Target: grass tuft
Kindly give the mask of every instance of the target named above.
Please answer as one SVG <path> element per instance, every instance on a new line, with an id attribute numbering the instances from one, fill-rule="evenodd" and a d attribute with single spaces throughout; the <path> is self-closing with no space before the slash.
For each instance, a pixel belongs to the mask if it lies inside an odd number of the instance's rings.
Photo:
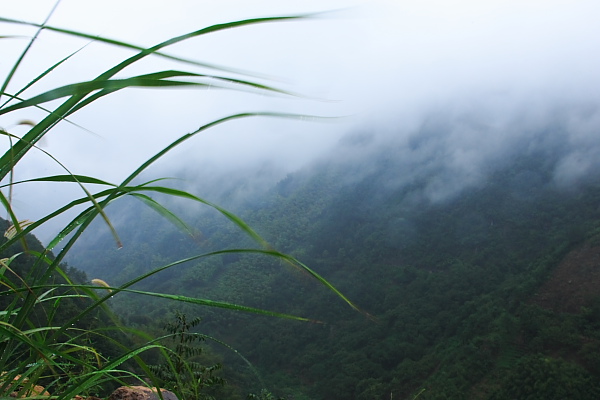
<path id="1" fill-rule="evenodd" d="M 122 325 L 107 305 L 107 300 L 124 292 L 167 299 L 173 301 L 309 322 L 320 322 L 309 318 L 235 304 L 171 294 L 134 290 L 132 285 L 157 273 L 196 259 L 231 253 L 255 253 L 279 259 L 303 271 L 355 309 L 355 305 L 329 282 L 295 258 L 277 251 L 240 218 L 223 208 L 191 193 L 159 185 L 162 179 L 155 179 L 142 184 L 132 184 L 135 178 L 173 149 L 212 127 L 238 119 L 262 117 L 276 118 L 315 119 L 309 116 L 267 112 L 252 112 L 236 114 L 217 119 L 181 136 L 140 165 L 118 184 L 74 173 L 50 153 L 38 147 L 37 143 L 63 121 L 79 126 L 68 120 L 74 113 L 113 93 L 137 87 L 156 89 L 179 87 L 192 89 L 215 88 L 265 94 L 290 96 L 294 94 L 255 81 L 256 74 L 164 53 L 169 46 L 213 32 L 252 25 L 303 19 L 304 15 L 248 19 L 210 26 L 172 38 L 149 48 L 140 47 L 129 43 L 47 25 L 58 4 L 58 0 L 42 24 L 0 17 L 0 23 L 37 27 L 37 32 L 32 36 L 0 85 L 0 117 L 31 110 L 45 112 L 40 121 L 20 118 L 17 125 L 29 129 L 22 137 L 10 133 L 9 129 L 0 129 L 0 135 L 8 137 L 9 147 L 0 158 L 0 201 L 10 220 L 0 244 L 0 384 L 0 397 L 8 397 L 17 387 L 18 395 L 38 396 L 34 389 L 40 383 L 58 400 L 99 393 L 107 386 L 128 383 L 146 384 L 146 378 L 156 387 L 159 382 L 143 359 L 144 353 L 154 350 L 168 356 L 168 350 L 161 342 L 165 337 L 154 338 Z M 153 194 L 167 195 L 206 205 L 219 212 L 256 242 L 256 248 L 223 250 L 198 255 L 167 264 L 115 288 L 97 277 L 89 283 L 72 281 L 61 261 L 96 217 L 102 218 L 112 233 L 117 247 L 122 247 L 117 231 L 104 211 L 107 206 L 125 196 L 134 197 L 192 236 L 194 230 L 167 208 L 152 198 Z M 79 55 L 79 50 L 53 64 L 12 93 L 8 91 L 16 72 L 22 68 L 33 44 L 45 30 L 87 40 L 99 41 L 117 47 L 132 50 L 134 54 L 92 79 L 60 86 L 30 97 L 25 96 L 30 89 L 49 79 L 49 74 Z M 23 220 L 16 215 L 12 206 L 12 192 L 20 185 L 42 183 L 74 183 L 81 191 L 81 195 L 35 221 Z M 14 181 L 13 173 L 30 150 L 40 151 L 64 170 L 63 174 Z M 191 71 L 171 69 L 127 77 L 115 77 L 148 56 L 153 56 L 211 70 L 212 74 L 201 74 Z M 77 208 L 84 208 L 65 225 L 47 245 L 41 247 L 29 236 L 38 228 Z M 230 73 L 242 74 L 244 79 L 229 77 Z M 128 345 L 130 337 L 137 337 L 136 345 Z M 98 320 L 111 325 L 103 328 L 98 325 Z M 100 350 L 112 351 L 109 356 Z M 5 35 L 0 38 L 8 38 L 16 35 Z"/>

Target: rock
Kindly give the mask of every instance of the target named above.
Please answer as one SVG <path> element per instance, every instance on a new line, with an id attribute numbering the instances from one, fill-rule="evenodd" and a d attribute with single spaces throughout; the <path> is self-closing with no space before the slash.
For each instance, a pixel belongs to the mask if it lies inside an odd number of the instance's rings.
<path id="1" fill-rule="evenodd" d="M 44 387 L 39 385 L 36 385 L 32 387 L 23 392 L 22 392 L 20 397 L 25 397 L 40 396 L 51 397 L 50 393 L 46 391 Z M 11 392 L 10 397 L 17 397 L 19 393 L 19 392 L 16 391 L 12 393 Z"/>
<path id="2" fill-rule="evenodd" d="M 156 388 L 150 388 L 143 386 L 132 386 L 130 387 L 124 386 L 117 389 L 109 396 L 108 400 L 160 400 Z M 161 393 L 164 400 L 178 400 L 177 396 L 173 393 L 165 389 L 161 389 Z"/>
<path id="3" fill-rule="evenodd" d="M 21 378 L 21 375 L 17 375 L 12 379 L 16 383 L 6 388 L 14 391 L 9 396 L 15 398 L 19 396 L 22 397 L 40 396 L 51 397 L 50 393 L 46 391 L 44 387 L 39 385 L 28 386 L 29 380 L 28 378 Z M 7 373 L 3 372 L 0 376 L 0 383 L 3 383 L 3 379 L 1 377 Z M 23 390 L 23 386 L 25 386 L 25 390 Z"/>

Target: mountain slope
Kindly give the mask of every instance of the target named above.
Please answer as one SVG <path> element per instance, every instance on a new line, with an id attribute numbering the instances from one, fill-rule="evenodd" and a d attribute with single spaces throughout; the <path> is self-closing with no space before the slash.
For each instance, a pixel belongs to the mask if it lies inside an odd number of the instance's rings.
<path id="1" fill-rule="evenodd" d="M 558 159 L 552 152 L 523 152 L 493 170 L 485 181 L 434 201 L 426 197 L 429 175 L 396 185 L 389 182 L 397 169 L 391 149 L 365 164 L 323 163 L 284 179 L 262 198 L 247 205 L 236 201 L 237 212 L 275 247 L 296 256 L 335 285 L 360 306 L 365 313 L 354 312 L 337 297 L 302 274 L 272 259 L 246 255 L 230 255 L 193 262 L 150 279 L 145 288 L 232 302 L 308 316 L 327 323 L 312 325 L 209 309 L 187 308 L 187 312 L 204 317 L 201 330 L 231 344 L 259 368 L 269 387 L 291 398 L 334 399 L 407 398 L 421 392 L 419 399 L 551 398 L 566 384 L 579 399 L 597 398 L 600 388 L 595 382 L 600 375 L 600 307 L 589 275 L 570 279 L 588 296 L 577 302 L 563 300 L 573 293 L 552 288 L 553 281 L 564 279 L 563 264 L 586 268 L 576 257 L 593 248 L 600 226 L 600 181 L 596 175 L 567 188 L 556 185 L 552 171 Z M 114 278 L 115 283 L 177 258 L 221 248 L 244 247 L 253 244 L 219 215 L 177 208 L 203 235 L 194 241 L 138 208 L 129 207 L 120 212 L 133 214 L 137 224 L 119 226 L 127 248 L 116 252 L 107 234 L 82 247 L 81 258 L 73 257 L 72 264 Z M 123 296 L 114 302 L 124 317 L 141 326 L 164 315 L 172 305 Z M 252 381 L 256 378 L 232 359 L 228 363 L 239 371 L 234 379 Z M 540 298 L 570 305 L 566 308 L 548 307 Z M 134 318 L 143 307 L 145 320 Z M 91 262 L 103 258 L 101 266 Z M 97 256 L 88 256 L 91 248 Z"/>

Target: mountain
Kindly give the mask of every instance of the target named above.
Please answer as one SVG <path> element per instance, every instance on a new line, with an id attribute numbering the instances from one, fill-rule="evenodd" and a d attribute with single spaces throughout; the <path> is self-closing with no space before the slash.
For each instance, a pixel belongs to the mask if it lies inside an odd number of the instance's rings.
<path id="1" fill-rule="evenodd" d="M 187 306 L 123 295 L 114 297 L 114 308 L 135 327 L 149 327 L 176 307 L 203 319 L 198 329 L 230 345 L 250 361 L 271 391 L 289 399 L 451 399 L 562 398 L 595 399 L 600 397 L 600 276 L 595 272 L 600 251 L 600 176 L 592 171 L 565 185 L 555 172 L 564 159 L 555 142 L 542 146 L 528 146 L 487 164 L 487 169 L 469 181 L 474 172 L 453 173 L 431 161 L 428 168 L 411 172 L 396 146 L 371 146 L 370 135 L 355 135 L 340 144 L 340 152 L 348 156 L 368 147 L 365 157 L 333 157 L 287 176 L 264 193 L 245 201 L 220 188 L 221 197 L 210 199 L 234 210 L 275 248 L 295 256 L 325 278 L 360 307 L 358 312 L 309 276 L 275 259 L 249 254 L 231 254 L 202 258 L 169 269 L 138 284 L 139 288 L 236 303 L 310 317 L 320 323 L 306 323 L 207 308 Z M 133 201 L 108 211 L 126 246 L 119 251 L 100 222 L 70 255 L 69 262 L 91 275 L 116 285 L 171 261 L 220 249 L 258 246 L 217 211 L 163 199 L 195 229 L 194 235 L 187 235 Z M 253 372 L 231 352 L 225 354 L 232 384 L 261 386 Z M 408 145 L 414 149 L 427 145 L 424 137 Z"/>

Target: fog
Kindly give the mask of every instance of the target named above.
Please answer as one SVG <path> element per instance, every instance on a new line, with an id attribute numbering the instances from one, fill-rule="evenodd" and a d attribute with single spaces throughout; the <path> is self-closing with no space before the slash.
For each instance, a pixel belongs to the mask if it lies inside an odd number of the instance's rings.
<path id="1" fill-rule="evenodd" d="M 368 175 L 369 157 L 376 157 L 382 147 L 395 157 L 389 186 L 403 185 L 415 179 L 429 179 L 422 196 L 437 202 L 484 181 L 496 167 L 509 163 L 514 152 L 561 149 L 552 170 L 557 185 L 568 186 L 597 169 L 600 152 L 600 90 L 600 28 L 596 20 L 600 7 L 596 1 L 423 1 L 417 2 L 340 0 L 291 2 L 173 1 L 167 9 L 162 2 L 137 1 L 92 3 L 66 0 L 60 3 L 48 24 L 149 46 L 168 38 L 212 24 L 253 17 L 326 12 L 300 21 L 272 23 L 229 30 L 191 40 L 168 49 L 167 53 L 251 72 L 257 80 L 298 95 L 273 95 L 261 92 L 244 93 L 227 90 L 129 90 L 115 93 L 76 113 L 69 123 L 62 123 L 40 144 L 75 173 L 94 176 L 117 183 L 141 163 L 176 138 L 208 122 L 235 112 L 272 111 L 338 118 L 331 121 L 259 118 L 230 122 L 199 135 L 163 158 L 144 175 L 147 180 L 164 176 L 185 178 L 201 196 L 202 187 L 194 177 L 225 185 L 247 179 L 247 190 L 260 190 L 304 166 L 324 160 L 361 164 L 354 178 Z M 25 93 L 28 97 L 62 84 L 91 79 L 133 52 L 44 31 L 7 90 L 12 93 L 60 59 L 81 48 L 80 52 Z M 31 184 L 15 187 L 14 206 L 20 218 L 36 219 L 81 193 L 76 187 Z M 3 3 L 1 16 L 41 23 L 51 7 L 45 0 Z M 41 152 L 33 152 L 15 171 L 16 180 L 64 172 Z M 167 69 L 205 70 L 154 57 L 124 72 L 122 76 Z M 20 119 L 40 120 L 44 112 L 36 111 L 0 116 L 0 126 L 15 134 L 25 134 L 27 127 L 16 125 Z M 3 59 L 0 70 L 4 78 L 27 39 L 2 39 Z M 13 24 L 0 24 L 2 35 L 31 35 L 33 31 Z M 37 233 L 45 240 L 55 232 L 58 225 L 50 225 Z M 224 76 L 243 76 L 224 71 Z M 262 177 L 253 184 L 251 176 Z"/>

